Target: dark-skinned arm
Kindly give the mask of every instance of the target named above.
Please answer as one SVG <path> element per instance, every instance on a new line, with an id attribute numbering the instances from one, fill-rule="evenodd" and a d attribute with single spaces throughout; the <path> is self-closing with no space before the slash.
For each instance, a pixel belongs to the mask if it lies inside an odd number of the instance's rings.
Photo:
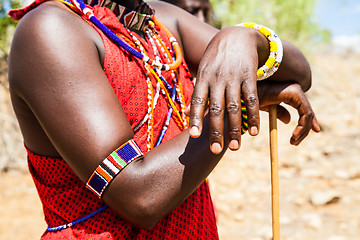
<path id="1" fill-rule="evenodd" d="M 119 102 L 103 72 L 97 33 L 80 18 L 72 13 L 63 9 L 59 4 L 45 3 L 25 16 L 19 23 L 13 42 L 9 66 L 9 78 L 14 108 L 20 123 L 26 144 L 31 149 L 42 149 L 32 136 L 44 132 L 53 148 L 66 162 L 80 179 L 85 183 L 101 161 L 120 145 L 133 137 L 133 132 Z M 197 139 L 191 138 L 187 130 L 150 151 L 145 157 L 130 164 L 116 177 L 106 190 L 103 196 L 104 201 L 119 215 L 133 224 L 144 229 L 150 229 L 162 218 L 173 210 L 193 192 L 205 179 L 221 158 L 224 150 L 219 154 L 213 154 L 209 148 L 209 120 L 205 118 L 203 132 Z M 297 135 L 303 135 L 311 130 L 312 125 L 307 122 Z M 312 111 L 308 105 L 304 114 Z M 271 91 L 266 95 L 271 101 Z M 302 90 L 293 94 L 302 94 Z M 223 150 L 228 148 L 225 142 Z M 225 125 L 225 139 L 227 130 Z"/>
<path id="2" fill-rule="evenodd" d="M 229 147 L 233 150 L 239 149 L 241 144 L 241 131 L 240 98 L 244 99 L 248 115 L 249 133 L 253 136 L 258 135 L 260 122 L 259 113 L 259 103 L 256 85 L 256 72 L 259 66 L 263 65 L 269 54 L 269 44 L 266 38 L 255 30 L 243 27 L 229 27 L 220 31 L 200 21 L 188 13 L 168 4 L 160 2 L 153 2 L 152 5 L 157 9 L 158 17 L 175 33 L 183 46 L 185 58 L 192 69 L 197 71 L 197 83 L 193 94 L 190 118 L 191 136 L 197 138 L 202 131 L 202 122 L 204 114 L 209 102 L 210 130 L 210 147 L 215 154 L 221 152 L 224 144 L 223 120 L 226 112 L 229 118 Z M 297 82 L 305 92 L 311 85 L 311 73 L 309 65 L 301 51 L 290 43 L 283 41 L 284 53 L 283 61 L 279 69 L 270 79 L 283 82 Z"/>
<path id="3" fill-rule="evenodd" d="M 119 146 L 133 137 L 133 132 L 120 104 L 103 71 L 97 47 L 93 40 L 92 33 L 98 33 L 79 17 L 50 3 L 45 3 L 25 16 L 18 25 L 12 44 L 9 76 L 14 107 L 23 132 L 26 146 L 40 154 L 43 147 L 33 140 L 33 136 L 39 134 L 33 129 L 38 123 L 57 152 L 73 170 L 82 181 L 86 182 L 100 162 Z M 191 139 L 187 130 L 174 138 L 149 152 L 143 159 L 133 162 L 118 175 L 105 191 L 103 199 L 116 213 L 138 227 L 150 229 L 163 217 L 174 209 L 192 193 L 206 178 L 221 158 L 222 154 L 215 155 L 210 152 L 207 131 L 199 139 Z M 28 112 L 32 113 L 37 123 L 28 124 L 30 118 Z"/>

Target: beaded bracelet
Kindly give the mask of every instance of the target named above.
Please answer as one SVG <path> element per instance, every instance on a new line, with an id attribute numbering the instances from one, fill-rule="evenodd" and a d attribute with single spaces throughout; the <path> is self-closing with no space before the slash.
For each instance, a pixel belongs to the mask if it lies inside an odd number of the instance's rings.
<path id="1" fill-rule="evenodd" d="M 246 133 L 248 129 L 248 119 L 247 112 L 244 101 L 243 100 L 242 98 L 241 100 L 241 110 L 242 122 L 241 133 L 242 135 Z"/>
<path id="2" fill-rule="evenodd" d="M 101 162 L 90 177 L 85 186 L 89 189 L 100 198 L 108 185 L 113 179 L 123 169 L 130 163 L 134 160 L 139 158 L 143 155 L 140 149 L 136 143 L 133 138 L 122 145 L 114 151 L 106 158 Z"/>
<path id="3" fill-rule="evenodd" d="M 264 65 L 257 70 L 257 80 L 262 80 L 267 78 L 273 75 L 278 69 L 281 63 L 283 56 L 283 48 L 282 43 L 280 39 L 276 33 L 272 30 L 264 26 L 258 24 L 252 23 L 242 23 L 237 25 L 238 26 L 243 26 L 251 28 L 256 30 L 262 34 L 268 39 L 270 47 L 270 53 L 268 58 Z"/>

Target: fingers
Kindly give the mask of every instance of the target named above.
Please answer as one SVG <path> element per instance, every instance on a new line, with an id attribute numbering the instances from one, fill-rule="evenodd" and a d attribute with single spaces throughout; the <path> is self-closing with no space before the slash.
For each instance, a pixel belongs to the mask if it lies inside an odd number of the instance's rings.
<path id="1" fill-rule="evenodd" d="M 290 142 L 291 144 L 296 146 L 300 144 L 303 139 L 307 136 L 311 129 L 315 128 L 316 130 L 318 125 L 314 124 L 315 115 L 312 109 L 310 104 L 304 95 L 303 96 L 302 101 L 300 104 L 297 108 L 300 117 L 299 118 L 298 124 L 293 132 Z"/>
<path id="2" fill-rule="evenodd" d="M 302 141 L 308 134 L 312 130 L 319 133 L 320 128 L 317 120 L 309 102 L 301 88 L 300 85 L 293 83 L 287 83 L 265 82 L 258 85 L 260 89 L 258 89 L 261 100 L 261 109 L 267 110 L 269 105 L 276 104 L 283 102 L 293 107 L 298 111 L 299 117 L 298 124 L 294 130 L 291 138 L 290 143 L 294 145 L 299 145 Z M 290 115 L 285 108 L 278 106 L 278 118 L 284 122 L 284 123 L 288 123 L 290 120 Z"/>
<path id="3" fill-rule="evenodd" d="M 195 138 L 199 137 L 202 131 L 203 122 L 203 118 L 208 98 L 208 88 L 207 86 L 201 87 L 203 86 L 197 86 L 195 89 L 191 99 L 190 117 L 189 126 L 190 130 L 189 132 L 191 137 Z"/>
<path id="4" fill-rule="evenodd" d="M 242 89 L 243 97 L 245 104 L 247 112 L 248 118 L 249 131 L 250 135 L 255 136 L 259 133 L 260 118 L 259 115 L 259 101 L 257 93 L 256 78 L 256 74 L 244 74 L 245 79 L 244 80 L 242 85 Z"/>
<path id="5" fill-rule="evenodd" d="M 224 91 L 213 91 L 210 96 L 209 111 L 209 121 L 210 143 L 210 147 L 211 151 L 215 154 L 219 154 L 222 151 L 224 143 L 223 137 L 224 123 L 224 112 L 225 100 L 223 95 Z"/>
<path id="6" fill-rule="evenodd" d="M 318 133 L 321 131 L 320 126 L 317 120 L 316 116 L 314 116 L 312 127 L 312 130 Z"/>
<path id="7" fill-rule="evenodd" d="M 280 84 L 272 83 L 274 87 L 266 90 L 266 95 L 263 100 L 269 104 L 276 104 L 282 101 L 287 104 L 297 109 L 299 116 L 298 124 L 294 130 L 290 142 L 293 145 L 299 145 L 312 129 L 315 131 L 320 131 L 320 129 L 316 119 L 313 111 L 309 102 L 301 88 L 299 84 L 290 83 Z M 279 118 L 285 121 L 290 120 L 286 115 L 289 115 L 281 110 L 280 114 L 287 114 L 285 115 L 280 115 Z"/>
<path id="8" fill-rule="evenodd" d="M 288 124 L 290 122 L 291 118 L 291 116 L 288 110 L 285 108 L 279 105 L 277 107 L 277 118 L 283 122 L 283 123 Z"/>
<path id="9" fill-rule="evenodd" d="M 236 86 L 232 87 L 227 87 L 226 90 L 226 109 L 228 117 L 229 139 L 229 148 L 232 150 L 237 150 L 240 148 L 241 142 L 241 132 L 242 122 L 241 107 L 240 90 L 239 92 L 240 87 L 239 86 Z"/>
<path id="10" fill-rule="evenodd" d="M 281 105 L 277 105 L 277 118 L 283 122 L 283 123 L 288 124 L 290 122 L 291 118 L 291 116 L 288 110 L 282 106 Z M 269 112 L 269 108 L 268 106 L 266 107 L 261 107 L 260 110 Z"/>

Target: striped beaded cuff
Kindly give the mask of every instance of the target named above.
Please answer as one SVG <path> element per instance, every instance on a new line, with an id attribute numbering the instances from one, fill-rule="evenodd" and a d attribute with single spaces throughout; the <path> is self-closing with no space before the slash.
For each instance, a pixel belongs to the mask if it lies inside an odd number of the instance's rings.
<path id="1" fill-rule="evenodd" d="M 257 70 L 257 80 L 262 80 L 267 78 L 273 75 L 278 69 L 281 63 L 283 56 L 283 48 L 282 43 L 280 39 L 276 33 L 272 30 L 264 26 L 258 24 L 252 23 L 242 23 L 237 25 L 238 26 L 243 26 L 255 29 L 256 30 L 262 34 L 268 39 L 270 47 L 270 53 L 268 58 L 264 65 Z"/>
<path id="2" fill-rule="evenodd" d="M 130 163 L 134 160 L 141 157 L 142 153 L 136 142 L 132 139 L 122 145 L 114 151 L 106 158 L 101 162 L 90 177 L 85 186 L 100 198 L 108 185 L 118 173 Z"/>
<path id="3" fill-rule="evenodd" d="M 242 135 L 246 133 L 248 129 L 248 119 L 247 112 L 244 101 L 243 100 L 242 98 L 241 100 L 241 110 L 242 122 L 241 133 Z"/>

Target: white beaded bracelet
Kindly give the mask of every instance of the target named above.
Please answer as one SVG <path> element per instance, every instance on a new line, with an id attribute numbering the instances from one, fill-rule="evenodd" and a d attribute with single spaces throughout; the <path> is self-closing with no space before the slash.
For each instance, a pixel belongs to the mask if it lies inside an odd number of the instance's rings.
<path id="1" fill-rule="evenodd" d="M 257 70 L 257 80 L 262 80 L 268 78 L 274 74 L 278 69 L 281 63 L 283 56 L 283 48 L 282 43 L 280 39 L 276 33 L 272 30 L 264 26 L 258 24 L 252 23 L 246 22 L 248 23 L 243 23 L 236 25 L 239 26 L 243 26 L 251 28 L 256 30 L 262 34 L 268 39 L 270 47 L 270 53 L 268 58 L 264 65 Z"/>

